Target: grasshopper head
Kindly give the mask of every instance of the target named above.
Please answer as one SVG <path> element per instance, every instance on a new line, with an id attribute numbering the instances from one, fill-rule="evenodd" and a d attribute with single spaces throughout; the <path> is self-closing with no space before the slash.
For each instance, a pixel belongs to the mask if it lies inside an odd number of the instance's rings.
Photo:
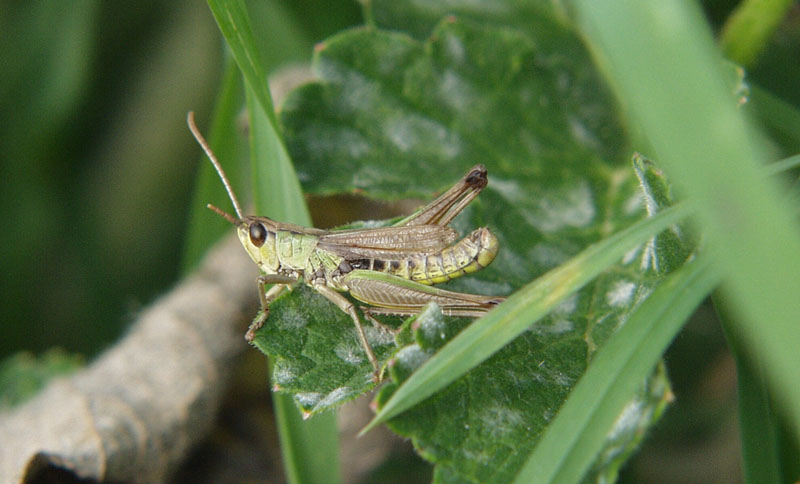
<path id="1" fill-rule="evenodd" d="M 270 219 L 264 217 L 248 216 L 238 222 L 240 222 L 237 226 L 237 235 L 246 251 L 263 272 L 270 274 L 276 274 L 280 264 L 278 259 L 276 247 L 276 232 L 275 223 Z"/>
<path id="2" fill-rule="evenodd" d="M 275 222 L 266 217 L 248 216 L 241 218 L 237 218 L 209 203 L 207 207 L 237 227 L 237 235 L 245 250 L 251 258 L 262 271 L 268 274 L 276 274 L 280 264 L 277 255 L 275 242 L 277 229 Z"/>

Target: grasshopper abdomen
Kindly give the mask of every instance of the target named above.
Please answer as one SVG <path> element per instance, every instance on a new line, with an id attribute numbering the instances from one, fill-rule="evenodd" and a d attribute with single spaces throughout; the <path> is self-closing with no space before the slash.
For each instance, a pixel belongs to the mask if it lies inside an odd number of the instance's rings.
<path id="1" fill-rule="evenodd" d="M 344 260 L 339 264 L 338 272 L 343 275 L 357 269 L 388 273 L 406 279 L 428 285 L 441 283 L 480 270 L 492 262 L 497 253 L 499 244 L 495 235 L 484 227 L 476 230 L 451 246 L 433 254 L 413 254 L 397 260 L 374 258 L 364 258 Z"/>
<path id="2" fill-rule="evenodd" d="M 479 270 L 485 267 L 494 260 L 500 245 L 495 235 L 484 226 L 474 231 L 450 247 L 443 250 L 439 253 L 409 258 L 407 262 L 410 280 L 428 285 L 441 283 Z"/>

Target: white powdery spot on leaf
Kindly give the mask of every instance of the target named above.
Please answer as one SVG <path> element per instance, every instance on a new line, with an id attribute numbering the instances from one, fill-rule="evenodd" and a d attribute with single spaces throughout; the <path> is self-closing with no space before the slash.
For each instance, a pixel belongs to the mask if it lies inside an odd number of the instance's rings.
<path id="1" fill-rule="evenodd" d="M 420 144 L 421 135 L 419 131 L 420 123 L 416 122 L 411 116 L 394 116 L 384 122 L 384 134 L 400 152 L 406 152 L 410 151 Z"/>
<path id="2" fill-rule="evenodd" d="M 471 447 L 467 446 L 461 446 L 460 452 L 464 459 L 468 462 L 475 462 L 485 464 L 491 461 L 492 455 L 482 449 L 476 450 Z"/>
<path id="3" fill-rule="evenodd" d="M 352 173 L 351 182 L 352 186 L 355 187 L 367 189 L 374 186 L 379 183 L 399 183 L 401 180 L 400 176 L 392 178 L 384 175 L 385 170 L 378 166 L 372 165 L 364 165 Z"/>
<path id="4" fill-rule="evenodd" d="M 525 215 L 526 220 L 540 231 L 550 233 L 560 230 L 566 227 L 581 228 L 590 225 L 595 217 L 596 211 L 591 189 L 588 183 L 584 181 L 575 185 L 565 186 L 552 192 L 541 198 L 535 211 Z"/>
<path id="5" fill-rule="evenodd" d="M 507 200 L 512 205 L 516 205 L 528 199 L 527 191 L 523 189 L 519 182 L 514 179 L 504 179 L 496 176 L 491 178 L 491 182 L 487 185 L 486 189 L 494 191 L 503 198 Z"/>
<path id="6" fill-rule="evenodd" d="M 626 215 L 631 215 L 640 211 L 644 205 L 645 198 L 641 191 L 636 191 L 629 197 L 624 201 L 623 205 L 623 213 Z"/>
<path id="7" fill-rule="evenodd" d="M 534 380 L 543 383 L 548 384 L 553 383 L 562 386 L 570 386 L 574 383 L 574 379 L 568 376 L 559 370 L 551 368 L 547 365 L 545 361 L 542 361 L 537 367 L 537 371 L 533 373 Z"/>
<path id="8" fill-rule="evenodd" d="M 523 424 L 524 419 L 519 411 L 511 408 L 497 405 L 492 405 L 483 409 L 477 417 L 482 421 L 482 427 L 495 439 L 502 437 L 510 433 Z"/>
<path id="9" fill-rule="evenodd" d="M 445 48 L 451 64 L 463 64 L 467 59 L 466 52 L 466 48 L 461 38 L 453 35 L 448 35 L 445 39 Z"/>
<path id="10" fill-rule="evenodd" d="M 446 337 L 446 325 L 444 321 L 441 317 L 422 317 L 422 314 L 418 320 L 422 321 L 420 328 L 421 332 L 425 340 L 444 340 Z"/>
<path id="11" fill-rule="evenodd" d="M 628 434 L 635 430 L 642 415 L 644 407 L 643 402 L 637 399 L 630 402 L 625 406 L 616 420 L 607 438 L 612 439 L 616 438 L 620 435 Z"/>
<path id="12" fill-rule="evenodd" d="M 577 310 L 578 298 L 578 293 L 573 293 L 555 307 L 551 312 L 551 314 L 556 315 L 562 315 L 573 314 Z"/>
<path id="13" fill-rule="evenodd" d="M 455 71 L 448 69 L 442 73 L 439 95 L 440 99 L 448 106 L 457 112 L 462 112 L 468 110 L 470 106 L 474 103 L 476 96 L 471 83 L 465 80 Z"/>
<path id="14" fill-rule="evenodd" d="M 657 255 L 655 242 L 655 238 L 650 238 L 643 246 L 642 254 L 640 264 L 640 270 L 645 271 L 649 269 L 658 270 L 658 259 Z"/>
<path id="15" fill-rule="evenodd" d="M 348 387 L 338 387 L 330 392 L 320 400 L 318 404 L 320 408 L 324 408 L 332 406 L 342 401 L 352 394 L 352 389 Z"/>
<path id="16" fill-rule="evenodd" d="M 574 330 L 575 326 L 573 322 L 569 320 L 565 319 L 561 319 L 556 321 L 552 324 L 544 328 L 547 333 L 554 334 L 561 334 L 569 332 Z"/>
<path id="17" fill-rule="evenodd" d="M 365 357 L 363 348 L 359 345 L 352 344 L 348 342 L 339 342 L 334 349 L 334 353 L 338 358 L 347 363 L 355 366 L 359 365 L 363 362 Z"/>
<path id="18" fill-rule="evenodd" d="M 579 143 L 592 150 L 596 150 L 601 145 L 595 137 L 593 132 L 585 126 L 582 120 L 576 117 L 570 117 L 568 120 L 570 131 L 574 139 Z"/>
<path id="19" fill-rule="evenodd" d="M 547 268 L 552 267 L 556 267 L 569 259 L 569 255 L 560 246 L 544 242 L 542 242 L 537 244 L 527 252 L 528 257 L 538 266 Z"/>
<path id="20" fill-rule="evenodd" d="M 280 386 L 287 386 L 291 385 L 295 381 L 297 377 L 294 371 L 294 368 L 290 365 L 276 365 L 272 376 L 273 384 Z"/>
<path id="21" fill-rule="evenodd" d="M 468 278 L 460 280 L 460 290 L 470 293 L 492 295 L 499 295 L 508 294 L 513 290 L 513 286 L 507 282 L 497 282 L 484 280 L 480 280 L 475 278 Z"/>
<path id="22" fill-rule="evenodd" d="M 303 138 L 307 140 L 307 149 L 313 156 L 321 158 L 330 157 L 332 153 L 337 153 L 355 159 L 359 159 L 366 155 L 371 150 L 371 145 L 363 135 L 353 128 L 340 126 L 333 128 L 329 126 L 320 126 L 316 127 L 312 125 L 312 127 L 307 128 Z M 308 174 L 304 174 L 304 178 L 309 179 L 313 177 Z"/>
<path id="23" fill-rule="evenodd" d="M 296 393 L 295 396 L 296 401 L 304 408 L 314 408 L 324 399 L 325 395 L 321 393 L 317 392 L 303 392 L 299 393 Z"/>
<path id="24" fill-rule="evenodd" d="M 298 313 L 287 311 L 280 319 L 276 318 L 274 323 L 269 318 L 265 324 L 276 324 L 281 330 L 288 331 L 295 331 L 306 327 L 308 322 L 304 315 Z"/>
<path id="25" fill-rule="evenodd" d="M 379 328 L 369 325 L 371 326 L 364 326 L 364 331 L 366 335 L 367 339 L 371 346 L 383 346 L 395 343 L 394 342 L 394 335 L 389 332 Z"/>
<path id="26" fill-rule="evenodd" d="M 632 249 L 625 254 L 622 259 L 622 263 L 626 265 L 632 262 L 638 255 L 640 251 L 641 247 L 642 246 L 637 246 Z"/>
<path id="27" fill-rule="evenodd" d="M 608 304 L 614 307 L 622 307 L 630 305 L 637 284 L 629 281 L 621 280 L 615 283 L 611 290 L 607 293 L 606 298 Z"/>
<path id="28" fill-rule="evenodd" d="M 346 74 L 342 77 L 342 85 L 348 86 L 348 88 L 339 90 L 336 100 L 336 107 L 340 108 L 346 113 L 375 112 L 377 107 L 383 102 L 383 94 L 381 91 L 381 87 L 378 83 L 358 72 L 351 70 L 346 70 Z"/>
<path id="29" fill-rule="evenodd" d="M 430 358 L 431 354 L 430 352 L 422 350 L 418 344 L 413 344 L 405 347 L 395 354 L 394 358 L 397 364 L 405 368 L 415 369 L 419 367 Z"/>
<path id="30" fill-rule="evenodd" d="M 425 118 L 414 114 L 396 113 L 383 122 L 382 131 L 384 137 L 401 152 L 422 153 L 434 153 L 446 159 L 451 159 L 461 155 L 462 144 L 458 136 L 443 125 L 429 118 Z"/>

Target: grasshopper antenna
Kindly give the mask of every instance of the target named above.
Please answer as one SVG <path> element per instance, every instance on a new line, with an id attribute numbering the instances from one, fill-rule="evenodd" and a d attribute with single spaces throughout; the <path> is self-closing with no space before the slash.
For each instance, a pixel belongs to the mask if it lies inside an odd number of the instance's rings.
<path id="1" fill-rule="evenodd" d="M 235 225 L 239 225 L 240 221 L 243 217 L 241 208 L 230 184 L 222 168 L 213 152 L 207 142 L 198 129 L 195 123 L 194 116 L 194 112 L 190 111 L 187 116 L 187 122 L 190 130 L 197 141 L 203 149 L 209 159 L 220 177 L 223 183 L 235 210 L 236 214 L 240 220 L 234 221 L 232 217 L 218 208 L 210 204 L 207 206 L 211 209 L 222 216 Z"/>

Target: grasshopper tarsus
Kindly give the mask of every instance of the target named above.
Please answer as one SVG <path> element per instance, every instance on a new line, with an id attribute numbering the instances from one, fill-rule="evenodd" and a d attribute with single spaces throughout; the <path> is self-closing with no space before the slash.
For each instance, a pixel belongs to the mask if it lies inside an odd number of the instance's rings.
<path id="1" fill-rule="evenodd" d="M 248 343 L 252 343 L 255 339 L 256 332 L 264 325 L 268 312 L 263 312 L 264 316 L 260 316 L 250 324 L 246 333 L 245 334 L 245 339 Z"/>

